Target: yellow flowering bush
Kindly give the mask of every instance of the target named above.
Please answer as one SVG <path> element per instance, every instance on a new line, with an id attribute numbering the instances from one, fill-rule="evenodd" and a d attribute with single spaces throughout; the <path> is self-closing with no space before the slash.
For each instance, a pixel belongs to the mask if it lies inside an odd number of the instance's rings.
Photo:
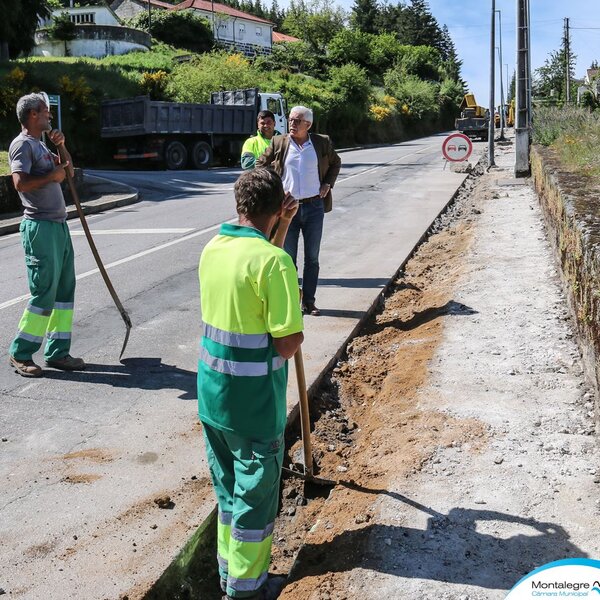
<path id="1" fill-rule="evenodd" d="M 369 108 L 369 114 L 375 121 L 380 122 L 391 116 L 392 112 L 389 108 L 378 104 L 372 104 Z"/>

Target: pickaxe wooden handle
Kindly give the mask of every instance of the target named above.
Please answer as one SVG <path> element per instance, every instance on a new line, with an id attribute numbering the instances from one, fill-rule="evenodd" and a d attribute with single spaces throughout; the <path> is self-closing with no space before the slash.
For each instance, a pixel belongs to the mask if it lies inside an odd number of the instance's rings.
<path id="1" fill-rule="evenodd" d="M 70 170 L 70 165 L 65 167 L 65 171 L 68 184 L 76 209 L 86 237 L 95 260 L 102 277 L 113 300 L 122 317 L 126 327 L 126 334 L 119 357 L 121 359 L 126 348 L 129 338 L 132 325 L 129 315 L 120 300 L 108 275 L 98 251 L 87 222 L 80 201 Z M 66 162 L 66 157 L 63 144 L 56 146 L 62 163 Z"/>

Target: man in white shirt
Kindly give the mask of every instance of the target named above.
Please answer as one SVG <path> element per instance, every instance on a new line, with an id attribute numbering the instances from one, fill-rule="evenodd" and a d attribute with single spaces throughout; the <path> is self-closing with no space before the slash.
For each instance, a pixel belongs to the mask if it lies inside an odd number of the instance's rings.
<path id="1" fill-rule="evenodd" d="M 290 223 L 284 246 L 296 264 L 300 231 L 304 241 L 304 265 L 302 281 L 303 295 L 303 309 L 306 314 L 317 316 L 321 313 L 314 303 L 319 273 L 319 254 L 323 228 L 324 214 L 332 209 L 331 189 L 335 183 L 341 167 L 341 159 L 335 151 L 328 136 L 309 133 L 313 120 L 312 110 L 303 106 L 297 106 L 291 109 L 289 119 L 289 134 L 274 137 L 271 144 L 257 162 L 257 166 L 271 166 L 282 178 L 285 192 L 290 192 L 299 202 L 298 212 Z"/>

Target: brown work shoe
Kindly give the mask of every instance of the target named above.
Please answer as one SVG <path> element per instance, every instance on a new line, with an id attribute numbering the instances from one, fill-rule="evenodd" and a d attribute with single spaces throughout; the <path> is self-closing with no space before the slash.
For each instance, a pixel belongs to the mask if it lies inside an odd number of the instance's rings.
<path id="1" fill-rule="evenodd" d="M 86 365 L 83 359 L 79 358 L 75 358 L 69 355 L 67 355 L 61 358 L 50 360 L 46 360 L 46 365 L 53 368 L 66 371 L 76 371 L 85 370 Z"/>
<path id="2" fill-rule="evenodd" d="M 43 372 L 42 368 L 36 364 L 33 360 L 20 360 L 15 358 L 14 356 L 10 355 L 9 360 L 10 365 L 14 368 L 15 372 L 25 377 L 41 377 Z"/>

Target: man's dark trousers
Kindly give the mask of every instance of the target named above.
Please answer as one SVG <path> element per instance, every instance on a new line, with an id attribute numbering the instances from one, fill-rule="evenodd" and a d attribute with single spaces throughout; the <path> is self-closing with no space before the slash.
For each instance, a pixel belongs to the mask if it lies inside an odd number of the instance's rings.
<path id="1" fill-rule="evenodd" d="M 302 233 L 304 244 L 304 267 L 302 281 L 303 304 L 314 304 L 319 272 L 319 253 L 323 229 L 324 213 L 324 207 L 322 198 L 306 203 L 301 203 L 296 214 L 290 223 L 283 248 L 291 256 L 297 268 L 297 255 L 300 231 Z"/>

